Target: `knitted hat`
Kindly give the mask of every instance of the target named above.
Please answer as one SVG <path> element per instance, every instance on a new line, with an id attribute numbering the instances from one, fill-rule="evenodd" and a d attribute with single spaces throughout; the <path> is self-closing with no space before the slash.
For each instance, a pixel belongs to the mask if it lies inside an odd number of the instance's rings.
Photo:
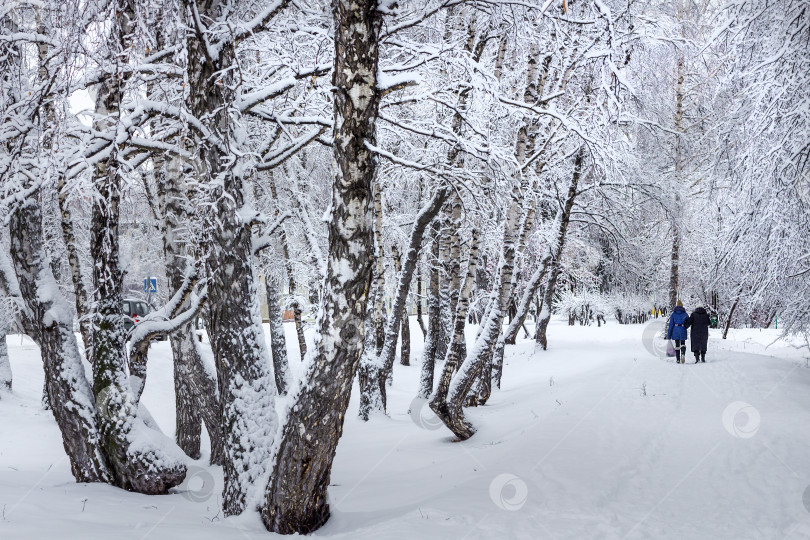
<path id="1" fill-rule="evenodd" d="M 683 307 L 683 304 L 681 300 L 678 300 L 676 304 L 677 306 L 682 307 Z"/>

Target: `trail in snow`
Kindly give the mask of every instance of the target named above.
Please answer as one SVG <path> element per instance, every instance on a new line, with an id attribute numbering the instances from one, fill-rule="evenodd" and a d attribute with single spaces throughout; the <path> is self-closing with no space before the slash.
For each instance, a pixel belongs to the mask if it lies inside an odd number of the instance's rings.
<path id="1" fill-rule="evenodd" d="M 810 538 L 810 496 L 803 495 L 810 484 L 810 429 L 810 370 L 801 352 L 781 342 L 766 348 L 778 335 L 773 331 L 738 330 L 725 343 L 712 333 L 706 364 L 677 365 L 672 361 L 652 357 L 641 344 L 642 326 L 569 327 L 555 320 L 549 331 L 550 351 L 536 351 L 531 340 L 507 348 L 502 391 L 495 391 L 488 406 L 467 412 L 480 429 L 472 439 L 459 443 L 443 428 L 434 430 L 418 428 L 407 411 L 418 387 L 419 365 L 395 366 L 394 386 L 389 391 L 390 417 L 363 423 L 356 418 L 358 402 L 356 387 L 335 462 L 330 493 L 333 518 L 314 536 L 336 538 L 698 538 Z M 16 335 L 8 338 L 14 377 L 14 394 L 0 399 L 0 538 L 168 538 L 180 535 L 201 538 L 269 538 L 255 514 L 224 520 L 218 511 L 222 472 L 200 460 L 177 494 L 151 498 L 106 486 L 74 484 L 53 418 L 39 407 L 42 373 L 36 346 Z M 173 434 L 174 418 L 171 355 L 167 342 L 153 345 L 143 401 L 164 431 Z M 421 352 L 420 333 L 414 322 L 412 353 L 417 360 Z M 293 373 L 298 376 L 297 347 L 289 347 Z M 288 327 L 288 343 L 295 343 L 294 329 Z"/>

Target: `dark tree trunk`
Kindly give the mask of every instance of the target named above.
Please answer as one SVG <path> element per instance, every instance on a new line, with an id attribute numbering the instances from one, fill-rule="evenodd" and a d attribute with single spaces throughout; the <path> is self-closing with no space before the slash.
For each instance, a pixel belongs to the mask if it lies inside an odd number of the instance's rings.
<path id="1" fill-rule="evenodd" d="M 366 145 L 375 143 L 375 125 L 381 95 L 377 87 L 379 35 L 382 19 L 377 0 L 334 0 L 335 60 L 333 72 L 334 104 L 334 177 L 329 228 L 329 248 L 322 306 L 318 324 L 318 348 L 298 399 L 284 427 L 275 465 L 267 489 L 261 516 L 268 530 L 284 534 L 309 533 L 321 527 L 329 517 L 327 494 L 332 465 L 361 352 L 368 291 L 372 273 L 370 256 L 374 248 L 371 204 L 376 161 Z"/>
<path id="2" fill-rule="evenodd" d="M 98 163 L 94 172 L 96 195 L 93 200 L 91 236 L 91 251 L 94 257 L 93 274 L 96 311 L 93 338 L 93 392 L 100 410 L 99 421 L 104 449 L 113 471 L 116 485 L 125 489 L 147 494 L 161 494 L 184 481 L 186 468 L 183 463 L 171 458 L 157 445 L 143 445 L 143 434 L 137 431 L 145 428 L 137 417 L 137 402 L 133 397 L 126 373 L 127 354 L 122 305 L 123 275 L 119 259 L 119 208 L 122 178 L 119 168 L 117 151 L 113 148 L 108 158 Z M 101 118 L 95 126 L 100 131 L 116 125 L 120 102 L 123 97 L 125 79 L 120 66 L 116 65 L 116 71 L 101 83 L 96 102 L 96 112 Z M 117 63 L 129 46 L 128 41 L 135 26 L 135 9 L 131 0 L 118 0 L 115 5 L 116 17 L 108 42 L 110 58 Z"/>
<path id="3" fill-rule="evenodd" d="M 290 303 L 291 310 L 293 311 L 293 315 L 299 349 L 300 358 L 302 362 L 306 358 L 307 350 L 302 315 L 301 303 L 294 297 Z"/>
<path id="4" fill-rule="evenodd" d="M 409 321 L 409 317 L 407 313 L 407 307 L 406 312 L 402 319 L 400 334 L 401 335 L 400 352 L 400 364 L 404 366 L 410 366 L 410 343 L 411 339 Z"/>
<path id="5" fill-rule="evenodd" d="M 578 184 L 582 171 L 582 164 L 584 159 L 585 147 L 582 146 L 575 157 L 574 170 L 560 221 L 558 232 L 553 247 L 553 255 L 550 262 L 547 282 L 546 282 L 543 300 L 543 307 L 537 324 L 536 335 L 537 342 L 545 351 L 547 348 L 547 330 L 551 315 L 551 306 L 556 288 L 556 282 L 561 269 L 561 260 L 565 244 L 568 225 L 570 221 L 571 213 L 577 194 Z"/>
<path id="6" fill-rule="evenodd" d="M 725 325 L 722 337 L 725 340 L 727 337 L 728 332 L 732 323 L 734 313 L 738 305 L 740 298 L 739 294 L 733 304 L 729 313 L 728 318 Z"/>
<path id="7" fill-rule="evenodd" d="M 238 119 L 233 105 L 237 86 L 235 44 L 227 39 L 218 45 L 218 54 L 210 57 L 211 49 L 198 38 L 206 29 L 196 26 L 199 21 L 218 21 L 223 15 L 223 4 L 196 0 L 194 7 L 200 14 L 188 20 L 196 31 L 187 34 L 188 65 L 187 74 L 190 87 L 186 103 L 195 118 L 204 119 L 210 135 L 196 141 L 197 157 L 206 177 L 217 180 L 209 185 L 207 194 L 213 202 L 205 243 L 205 260 L 209 299 L 206 323 L 216 364 L 224 442 L 224 462 L 223 513 L 227 516 L 243 513 L 246 503 L 247 493 L 254 482 L 265 475 L 271 443 L 278 429 L 274 401 L 276 390 L 271 370 L 271 363 L 262 330 L 253 260 L 251 223 L 245 221 L 240 213 L 245 203 L 245 187 L 240 167 L 233 165 L 234 154 L 225 150 L 225 145 L 236 145 L 233 130 Z"/>
<path id="8" fill-rule="evenodd" d="M 514 268 L 517 235 L 520 218 L 520 189 L 516 185 L 512 191 L 504 225 L 503 243 L 496 286 L 492 295 L 490 312 L 472 349 L 468 354 L 449 386 L 446 400 L 432 400 L 430 405 L 434 412 L 459 439 L 466 440 L 475 433 L 475 429 L 464 417 L 462 407 L 474 384 L 480 375 L 492 352 L 511 298 L 512 275 Z"/>
<path id="9" fill-rule="evenodd" d="M 377 356 L 367 349 L 361 362 L 359 378 L 361 393 L 360 416 L 365 420 L 369 419 L 369 414 L 374 411 L 386 412 L 386 396 L 385 383 L 388 376 L 392 372 L 395 358 L 397 336 L 402 323 L 409 289 L 416 265 L 424 233 L 440 210 L 447 196 L 446 189 L 439 189 L 432 198 L 420 211 L 413 225 L 403 267 L 399 275 L 398 285 L 391 312 L 387 322 L 383 347 Z M 407 322 L 407 316 L 403 319 Z"/>
<path id="10" fill-rule="evenodd" d="M 422 356 L 419 391 L 418 396 L 426 400 L 431 395 L 433 391 L 435 364 L 437 356 L 437 343 L 441 321 L 441 308 L 439 290 L 439 229 L 438 222 L 434 221 L 431 228 L 432 238 L 431 256 L 429 260 L 429 279 L 427 295 L 428 327 Z"/>
<path id="11" fill-rule="evenodd" d="M 265 286 L 268 309 L 268 315 L 271 339 L 271 350 L 277 391 L 281 395 L 286 395 L 290 384 L 289 364 L 286 347 L 286 339 L 284 334 L 282 313 L 281 309 L 279 288 L 277 283 L 269 275 L 265 275 Z"/>
<path id="12" fill-rule="evenodd" d="M 0 321 L 0 391 L 11 391 L 13 378 L 8 352 L 6 338 L 6 331 L 5 321 Z"/>
<path id="13" fill-rule="evenodd" d="M 10 221 L 11 254 L 21 297 L 29 314 L 21 317 L 24 331 L 37 342 L 41 350 L 47 393 L 54 404 L 52 412 L 62 434 L 63 445 L 71 464 L 71 470 L 77 482 L 100 482 L 113 483 L 115 479 L 102 446 L 102 438 L 98 423 L 98 413 L 90 386 L 84 375 L 84 369 L 73 329 L 73 318 L 54 319 L 52 314 L 71 313 L 68 303 L 59 295 L 43 246 L 41 209 L 37 203 L 31 200 L 12 214 Z"/>
<path id="14" fill-rule="evenodd" d="M 427 329 L 424 322 L 422 304 L 423 293 L 422 276 L 421 268 L 417 265 L 416 284 L 417 293 L 416 296 L 416 319 L 423 335 L 423 339 L 426 339 L 427 335 Z"/>

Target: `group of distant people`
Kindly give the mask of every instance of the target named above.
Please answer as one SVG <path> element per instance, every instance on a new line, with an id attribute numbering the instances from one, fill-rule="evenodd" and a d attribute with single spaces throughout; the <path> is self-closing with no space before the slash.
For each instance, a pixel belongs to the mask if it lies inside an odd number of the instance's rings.
<path id="1" fill-rule="evenodd" d="M 674 350 L 677 363 L 686 363 L 686 342 L 688 335 L 687 330 L 691 328 L 691 350 L 695 356 L 695 363 L 701 362 L 705 363 L 709 330 L 711 322 L 710 316 L 703 306 L 696 308 L 691 315 L 687 314 L 682 302 L 678 300 L 676 306 L 673 310 L 669 320 L 667 335 L 667 339 L 674 341 Z"/>

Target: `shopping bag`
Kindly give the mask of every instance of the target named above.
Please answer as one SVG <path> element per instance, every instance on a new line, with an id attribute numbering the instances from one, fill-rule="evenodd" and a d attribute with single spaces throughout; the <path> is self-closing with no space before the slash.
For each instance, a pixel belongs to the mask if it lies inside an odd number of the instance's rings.
<path id="1" fill-rule="evenodd" d="M 675 348 L 673 343 L 672 340 L 667 340 L 667 346 L 666 353 L 668 357 L 674 357 L 675 355 Z"/>

